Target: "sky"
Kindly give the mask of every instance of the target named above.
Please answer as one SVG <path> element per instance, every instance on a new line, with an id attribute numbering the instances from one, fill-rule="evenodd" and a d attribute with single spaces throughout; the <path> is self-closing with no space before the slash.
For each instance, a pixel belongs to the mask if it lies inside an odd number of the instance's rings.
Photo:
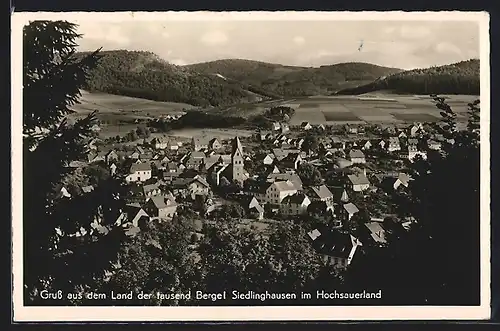
<path id="1" fill-rule="evenodd" d="M 119 22 L 93 21 L 74 22 L 79 24 L 78 32 L 84 35 L 79 41 L 81 51 L 94 50 L 102 46 L 104 50 L 114 50 L 118 49 L 151 51 L 173 64 L 182 65 L 231 58 L 240 58 L 287 65 L 306 66 L 316 66 L 347 62 L 366 62 L 379 65 L 404 69 L 423 68 L 431 66 L 448 64 L 479 57 L 479 23 L 471 21 L 292 21 L 238 21 L 232 20 L 198 21 L 173 20 L 141 21 L 131 20 Z"/>

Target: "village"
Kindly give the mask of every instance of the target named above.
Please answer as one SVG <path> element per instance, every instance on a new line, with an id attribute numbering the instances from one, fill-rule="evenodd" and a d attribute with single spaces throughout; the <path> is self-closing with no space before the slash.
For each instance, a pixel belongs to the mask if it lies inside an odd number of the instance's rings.
<path id="1" fill-rule="evenodd" d="M 402 217 L 392 197 L 408 189 L 412 179 L 407 170 L 409 164 L 419 158 L 425 159 L 430 151 L 439 152 L 446 139 L 433 133 L 432 124 L 415 123 L 405 126 L 347 125 L 332 127 L 313 125 L 306 122 L 294 128 L 285 123 L 275 122 L 269 130 L 259 130 L 251 137 L 236 137 L 229 139 L 205 136 L 194 136 L 189 143 L 173 137 L 155 137 L 147 139 L 129 149 L 118 148 L 97 138 L 88 142 L 90 152 L 87 160 L 72 163 L 71 167 L 84 167 L 90 165 L 100 165 L 108 170 L 110 175 L 122 178 L 128 188 L 125 207 L 115 224 L 124 227 L 127 235 L 133 236 L 140 232 L 143 225 L 153 220 L 168 222 L 181 212 L 187 212 L 195 218 L 196 230 L 192 235 L 193 248 L 202 235 L 203 224 L 224 221 L 265 233 L 268 227 L 281 222 L 295 222 L 304 226 L 311 244 L 327 263 L 345 269 L 355 259 L 360 247 L 385 247 L 388 227 L 409 230 L 414 219 L 409 215 Z M 69 197 L 73 194 L 64 187 L 59 187 L 59 198 Z M 93 191 L 92 185 L 81 188 L 85 192 Z"/>

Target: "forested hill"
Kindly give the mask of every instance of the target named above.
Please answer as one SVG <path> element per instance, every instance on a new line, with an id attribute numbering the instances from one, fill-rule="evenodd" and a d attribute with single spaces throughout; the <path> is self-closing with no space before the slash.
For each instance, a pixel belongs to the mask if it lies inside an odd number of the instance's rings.
<path id="1" fill-rule="evenodd" d="M 234 104 L 240 102 L 255 101 L 262 97 L 247 90 L 239 82 L 225 80 L 211 75 L 197 73 L 180 66 L 170 64 L 151 52 L 139 51 L 115 50 L 117 51 L 101 51 L 99 63 L 96 68 L 92 69 L 86 87 L 90 92 L 96 91 L 160 101 L 178 102 L 201 106 L 214 106 Z M 88 53 L 77 53 L 76 57 L 81 57 Z"/>
<path id="2" fill-rule="evenodd" d="M 358 87 L 351 88 L 347 88 L 337 92 L 336 94 L 359 94 L 383 90 L 388 90 L 397 93 L 424 94 L 456 94 L 479 95 L 480 91 L 480 63 L 478 59 L 474 59 L 448 65 L 432 67 L 424 69 L 415 69 L 393 74 Z"/>
<path id="3" fill-rule="evenodd" d="M 259 91 L 266 91 L 273 94 L 288 97 L 313 95 L 330 94 L 346 87 L 358 86 L 374 80 L 380 77 L 401 71 L 400 69 L 383 67 L 366 63 L 345 63 L 323 66 L 318 68 L 291 66 L 239 59 L 227 59 L 189 65 L 185 67 L 195 72 L 217 75 L 236 80 L 244 84 L 251 86 Z"/>

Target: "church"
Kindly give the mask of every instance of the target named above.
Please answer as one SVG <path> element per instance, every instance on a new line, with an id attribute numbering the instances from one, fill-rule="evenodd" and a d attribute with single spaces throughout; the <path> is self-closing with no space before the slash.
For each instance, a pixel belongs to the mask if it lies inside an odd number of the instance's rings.
<path id="1" fill-rule="evenodd" d="M 230 181 L 237 181 L 243 183 L 247 178 L 246 172 L 244 168 L 244 157 L 243 148 L 241 142 L 237 136 L 232 141 L 231 146 L 230 163 L 225 161 L 221 158 L 210 170 L 211 176 L 210 174 L 211 179 L 214 184 L 219 185 L 223 177 Z"/>

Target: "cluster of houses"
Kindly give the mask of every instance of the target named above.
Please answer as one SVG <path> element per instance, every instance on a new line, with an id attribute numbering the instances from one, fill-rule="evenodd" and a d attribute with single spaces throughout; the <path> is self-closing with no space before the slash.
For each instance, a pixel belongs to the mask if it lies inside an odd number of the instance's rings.
<path id="1" fill-rule="evenodd" d="M 239 191 L 232 198 L 244 208 L 247 217 L 259 220 L 278 217 L 289 218 L 307 218 L 328 226 L 310 231 L 308 236 L 314 246 L 329 262 L 339 266 L 346 266 L 350 264 L 361 241 L 345 230 L 346 226 L 360 210 L 349 196 L 355 192 L 364 194 L 377 189 L 367 173 L 365 152 L 372 149 L 378 149 L 398 155 L 411 161 L 418 155 L 424 158 L 429 149 L 439 150 L 442 146 L 439 140 L 426 140 L 422 138 L 424 129 L 421 125 L 414 125 L 387 138 L 375 139 L 346 139 L 326 135 L 319 138 L 318 152 L 305 152 L 301 150 L 304 138 L 289 136 L 289 127 L 280 123 L 273 130 L 257 132 L 257 141 L 270 143 L 274 146 L 269 150 L 254 149 L 245 150 L 239 137 L 226 141 L 216 137 L 194 136 L 189 144 L 184 144 L 172 138 L 154 138 L 133 150 L 119 151 L 112 148 L 99 149 L 89 142 L 90 152 L 86 164 L 99 162 L 108 166 L 112 176 L 124 171 L 124 179 L 130 187 L 126 206 L 115 223 L 126 226 L 130 235 L 136 234 L 141 223 L 154 219 L 168 221 L 176 215 L 179 206 L 184 205 L 191 207 L 200 201 L 208 206 L 204 210 L 206 216 L 218 206 L 212 196 L 215 191 L 219 192 L 226 187 L 239 187 Z M 337 184 L 304 185 L 299 168 L 304 163 L 325 165 L 325 156 L 329 167 L 337 169 L 350 168 L 349 172 L 343 173 Z M 385 174 L 381 180 L 388 189 L 397 190 L 408 187 L 411 178 L 405 173 Z M 365 224 L 368 241 L 384 245 L 385 237 L 381 222 L 374 220 Z M 267 170 L 257 173 L 249 173 L 244 166 L 250 163 L 260 165 Z M 302 123 L 301 130 L 309 131 L 309 123 Z M 69 196 L 69 192 L 63 190 L 60 196 Z"/>

